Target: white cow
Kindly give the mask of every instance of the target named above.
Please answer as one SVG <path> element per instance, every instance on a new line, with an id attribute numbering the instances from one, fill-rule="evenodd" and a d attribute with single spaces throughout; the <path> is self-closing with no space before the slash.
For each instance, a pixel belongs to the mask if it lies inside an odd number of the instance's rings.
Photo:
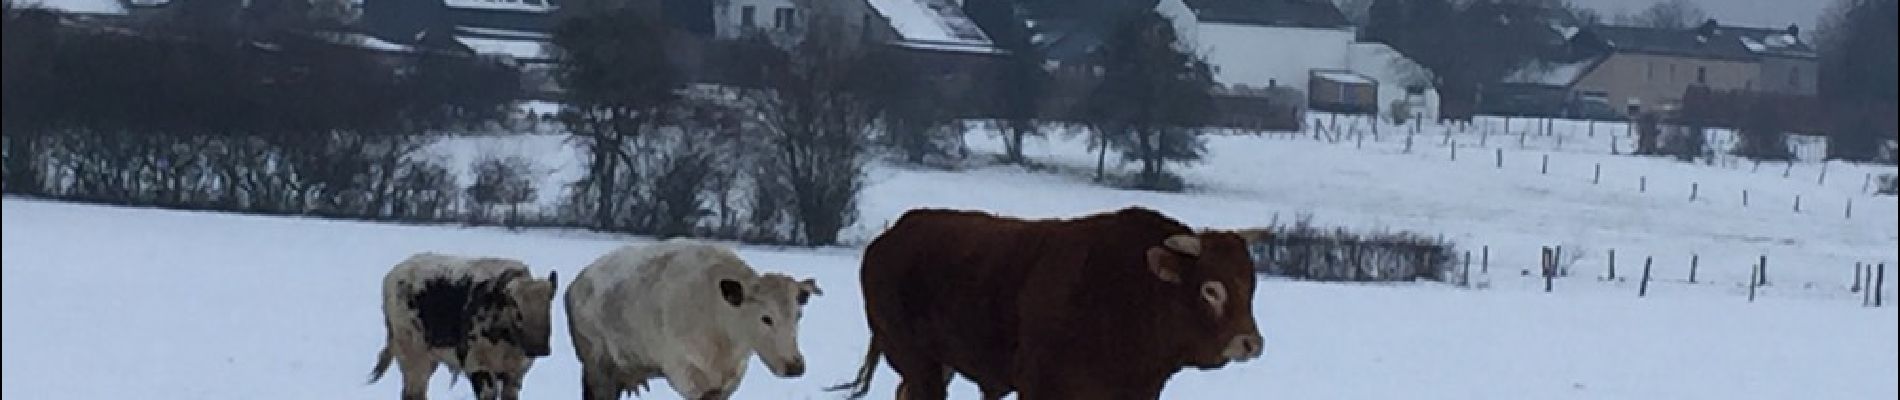
<path id="1" fill-rule="evenodd" d="M 565 295 L 570 332 L 577 356 L 583 365 L 583 397 L 588 400 L 618 399 L 623 392 L 639 393 L 650 379 L 664 377 L 681 397 L 689 399 L 725 399 L 734 392 L 746 369 L 746 361 L 755 351 L 773 374 L 783 377 L 801 377 L 806 365 L 796 342 L 802 308 L 812 294 L 822 294 L 813 279 L 799 280 L 781 274 L 758 274 L 727 247 L 684 239 L 675 239 L 647 245 L 627 245 L 599 258 L 578 275 Z"/>
<path id="2" fill-rule="evenodd" d="M 394 359 L 400 366 L 403 379 L 402 400 L 423 400 L 428 380 L 439 364 L 446 364 L 453 374 L 466 371 L 477 399 L 515 399 L 522 379 L 536 358 L 549 355 L 550 304 L 556 288 L 556 274 L 551 271 L 545 281 L 533 278 L 525 264 L 515 260 L 495 258 L 473 258 L 422 252 L 399 263 L 384 276 L 382 296 L 387 340 L 371 373 L 370 383 L 380 378 Z"/>

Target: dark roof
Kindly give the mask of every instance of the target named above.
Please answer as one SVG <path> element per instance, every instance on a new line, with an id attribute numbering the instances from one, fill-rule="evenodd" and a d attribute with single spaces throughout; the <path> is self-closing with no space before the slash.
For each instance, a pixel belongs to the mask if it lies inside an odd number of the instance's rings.
<path id="1" fill-rule="evenodd" d="M 1210 22 L 1268 26 L 1312 28 L 1334 28 L 1349 27 L 1350 23 L 1339 9 L 1329 0 L 1185 0 L 1186 4 L 1195 11 L 1200 21 Z"/>
<path id="2" fill-rule="evenodd" d="M 1684 29 L 1673 29 L 1623 26 L 1604 26 L 1592 28 L 1595 38 L 1602 40 L 1606 46 L 1619 52 L 1626 52 L 1722 60 L 1749 61 L 1765 56 L 1813 58 L 1813 50 L 1795 36 L 1783 30 L 1721 26 L 1711 22 L 1700 26 Z"/>
<path id="3" fill-rule="evenodd" d="M 1022 16 L 1035 38 L 1032 42 L 1050 59 L 1068 61 L 1079 59 L 1096 49 L 1122 20 L 1155 8 L 1157 0 L 1018 0 Z"/>

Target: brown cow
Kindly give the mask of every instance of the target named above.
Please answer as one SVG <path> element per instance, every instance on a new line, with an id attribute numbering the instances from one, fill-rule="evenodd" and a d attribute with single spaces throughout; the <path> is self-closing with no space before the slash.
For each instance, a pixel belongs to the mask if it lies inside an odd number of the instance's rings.
<path id="1" fill-rule="evenodd" d="M 1183 367 L 1213 369 L 1259 356 L 1263 345 L 1250 309 L 1255 283 L 1245 239 L 1231 232 L 1194 230 L 1153 210 L 1129 208 L 1070 220 L 1021 220 L 968 211 L 911 210 L 866 248 L 860 277 L 872 339 L 856 380 L 829 389 L 851 391 L 851 398 L 864 396 L 881 355 L 901 377 L 898 399 L 944 399 L 950 374 L 959 372 L 978 384 L 985 398 L 995 399 L 1016 391 L 1022 399 L 1155 399 L 1168 379 Z"/>

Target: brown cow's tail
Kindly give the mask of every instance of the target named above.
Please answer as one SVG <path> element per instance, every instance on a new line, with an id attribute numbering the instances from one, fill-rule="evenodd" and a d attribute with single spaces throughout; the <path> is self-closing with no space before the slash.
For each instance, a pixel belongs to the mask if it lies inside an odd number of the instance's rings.
<path id="1" fill-rule="evenodd" d="M 868 393 L 872 379 L 880 358 L 882 354 L 875 344 L 877 342 L 873 339 L 867 347 L 867 353 L 855 377 L 852 381 L 825 388 L 826 391 L 838 391 L 850 389 L 847 399 L 860 399 Z"/>

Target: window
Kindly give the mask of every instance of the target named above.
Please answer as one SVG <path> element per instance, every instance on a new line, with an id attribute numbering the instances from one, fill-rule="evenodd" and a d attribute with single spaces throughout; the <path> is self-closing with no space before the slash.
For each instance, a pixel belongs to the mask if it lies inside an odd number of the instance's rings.
<path id="1" fill-rule="evenodd" d="M 741 20 L 740 24 L 742 28 L 750 29 L 756 27 L 755 16 L 757 7 L 748 5 L 742 7 L 741 14 Z"/>
<path id="2" fill-rule="evenodd" d="M 1706 67 L 1698 66 L 1696 76 L 1696 81 L 1698 84 L 1707 85 L 1707 71 Z"/>
<path id="3" fill-rule="evenodd" d="M 795 18 L 795 9 L 787 7 L 780 7 L 775 10 L 774 20 L 775 24 L 775 28 L 788 31 L 796 29 Z"/>

